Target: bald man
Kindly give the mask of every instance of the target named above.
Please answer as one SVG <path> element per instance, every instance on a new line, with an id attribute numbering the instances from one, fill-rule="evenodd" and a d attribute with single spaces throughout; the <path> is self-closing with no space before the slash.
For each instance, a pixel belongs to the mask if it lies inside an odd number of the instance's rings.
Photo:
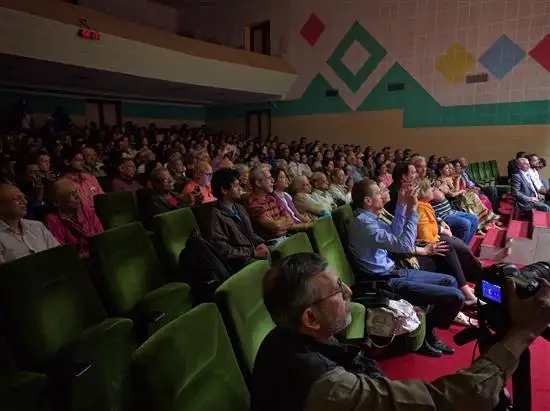
<path id="1" fill-rule="evenodd" d="M 23 193 L 15 186 L 8 184 L 0 184 L 0 264 L 55 247 L 59 245 L 59 243 L 42 223 L 38 221 L 29 220 L 22 218 L 26 215 L 27 207 L 27 202 Z"/>
<path id="2" fill-rule="evenodd" d="M 531 176 L 530 169 L 530 164 L 527 158 L 522 157 L 517 160 L 518 173 L 512 175 L 511 181 L 512 191 L 512 196 L 521 210 L 526 211 L 538 210 L 548 212 L 550 212 L 550 204 L 544 201 L 544 196 L 539 193 Z"/>

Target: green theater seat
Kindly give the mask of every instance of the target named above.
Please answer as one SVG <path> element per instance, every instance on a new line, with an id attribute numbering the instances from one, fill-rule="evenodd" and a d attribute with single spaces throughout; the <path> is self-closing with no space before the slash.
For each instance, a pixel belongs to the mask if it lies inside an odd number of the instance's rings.
<path id="1" fill-rule="evenodd" d="M 0 377 L 0 410 L 5 411 L 48 411 L 53 410 L 53 405 L 51 399 L 51 390 L 49 378 L 44 374 L 29 372 L 16 372 L 8 376 Z"/>
<path id="2" fill-rule="evenodd" d="M 132 365 L 132 377 L 136 400 L 133 410 L 150 411 L 249 411 L 249 394 L 237 362 L 227 333 L 220 315 L 215 304 L 207 303 L 199 306 L 170 323 L 145 342 L 134 354 Z"/>
<path id="3" fill-rule="evenodd" d="M 167 261 L 168 267 L 174 274 L 179 272 L 179 257 L 181 252 L 185 247 L 186 242 L 194 230 L 199 230 L 197 222 L 191 208 L 183 208 L 158 215 L 153 218 L 153 229 L 156 235 L 162 257 Z"/>
<path id="4" fill-rule="evenodd" d="M 111 229 L 90 238 L 90 251 L 92 272 L 93 278 L 103 300 L 109 315 L 126 317 L 134 319 L 137 334 L 140 339 L 144 339 L 169 322 L 192 308 L 190 288 L 186 283 L 168 283 L 162 266 L 158 259 L 145 228 L 139 223 L 132 223 Z"/>
<path id="5" fill-rule="evenodd" d="M 348 244 L 347 233 L 347 226 L 349 222 L 353 217 L 353 208 L 349 205 L 344 205 L 339 207 L 332 213 L 332 217 L 333 221 L 338 233 L 338 235 L 343 246 L 345 250 Z"/>
<path id="6" fill-rule="evenodd" d="M 280 243 L 272 249 L 272 253 L 280 255 L 280 257 L 285 257 L 297 253 L 302 253 L 313 252 L 313 249 L 306 233 L 301 232 L 293 235 Z"/>
<path id="7" fill-rule="evenodd" d="M 61 246 L 4 264 L 0 278 L 0 310 L 5 321 L 4 334 L 18 369 L 46 373 L 52 380 L 64 406 L 56 409 L 83 410 L 108 410 L 123 409 L 128 393 L 126 379 L 132 352 L 135 348 L 133 333 L 133 323 L 130 319 L 112 318 L 108 319 L 97 294 L 75 249 L 70 246 Z"/>
<path id="8" fill-rule="evenodd" d="M 114 192 L 106 194 L 98 195 L 94 197 L 94 203 L 95 211 L 105 229 L 109 229 L 140 220 L 140 216 L 138 210 L 136 201 L 133 193 L 128 191 L 122 191 L 120 192 Z"/>
<path id="9" fill-rule="evenodd" d="M 257 261 L 250 264 L 235 274 L 220 286 L 216 292 L 216 300 L 224 317 L 227 328 L 234 342 L 235 350 L 244 367 L 243 373 L 247 379 L 250 377 L 257 352 L 264 338 L 275 326 L 273 321 L 263 302 L 263 280 L 269 268 L 268 261 Z"/>

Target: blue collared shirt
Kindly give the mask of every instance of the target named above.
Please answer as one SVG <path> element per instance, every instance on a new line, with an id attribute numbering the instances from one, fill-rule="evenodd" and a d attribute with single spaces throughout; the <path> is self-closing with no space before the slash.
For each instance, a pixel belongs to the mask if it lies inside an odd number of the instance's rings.
<path id="1" fill-rule="evenodd" d="M 405 254 L 414 252 L 417 234 L 418 212 L 414 211 L 408 219 L 405 214 L 406 207 L 399 203 L 396 207 L 393 223 L 389 225 L 383 221 L 376 215 L 363 209 L 358 209 L 350 223 L 348 233 L 350 250 L 356 261 L 361 267 L 370 272 L 385 275 L 389 274 L 395 265 L 394 261 L 388 256 L 388 252 Z"/>

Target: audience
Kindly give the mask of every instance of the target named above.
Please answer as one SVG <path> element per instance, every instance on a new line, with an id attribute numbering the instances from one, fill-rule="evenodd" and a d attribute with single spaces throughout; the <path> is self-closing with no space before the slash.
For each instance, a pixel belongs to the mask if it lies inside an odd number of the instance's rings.
<path id="1" fill-rule="evenodd" d="M 189 205 L 198 205 L 215 201 L 217 200 L 212 193 L 210 182 L 212 177 L 212 168 L 207 159 L 203 159 L 198 161 L 195 166 L 193 174 L 193 179 L 186 184 L 183 190 L 183 195 L 192 195 L 190 198 L 192 202 Z M 191 194 L 201 194 L 199 195 L 193 195 Z M 204 155 L 203 158 L 207 158 Z"/>
<path id="2" fill-rule="evenodd" d="M 80 200 L 79 193 L 74 182 L 70 180 L 62 179 L 56 182 L 53 187 L 53 203 L 55 207 L 55 211 L 48 214 L 45 218 L 46 225 L 50 231 L 60 244 L 69 244 L 74 246 L 82 259 L 89 259 L 88 237 L 103 232 L 103 227 L 97 216 L 92 208 L 84 208 Z"/>
<path id="3" fill-rule="evenodd" d="M 5 183 L 0 183 L 0 263 L 4 263 L 19 258 L 55 247 L 60 244 L 41 222 L 32 220 L 25 219 L 27 211 L 27 202 L 25 196 L 16 186 Z"/>
<path id="4" fill-rule="evenodd" d="M 348 178 L 344 170 L 340 169 L 333 169 L 330 175 L 331 177 L 331 182 L 329 186 L 329 192 L 331 195 L 337 206 L 339 206 L 351 203 L 351 195 L 350 186 L 346 184 Z"/>
<path id="5" fill-rule="evenodd" d="M 524 211 L 539 210 L 547 212 L 550 212 L 550 203 L 546 201 L 544 196 L 537 187 L 533 179 L 531 171 L 531 167 L 528 159 L 524 157 L 520 157 L 517 161 L 517 167 L 518 171 L 511 177 L 512 194 L 517 206 Z"/>
<path id="6" fill-rule="evenodd" d="M 274 181 L 273 195 L 277 202 L 286 212 L 292 219 L 295 224 L 308 223 L 314 222 L 315 218 L 307 214 L 303 214 L 298 211 L 290 194 L 286 191 L 289 187 L 289 182 L 285 172 L 283 169 L 276 168 L 271 170 L 271 175 Z"/>
<path id="7" fill-rule="evenodd" d="M 117 169 L 118 175 L 117 177 L 113 178 L 111 185 L 114 192 L 123 191 L 130 191 L 135 193 L 137 190 L 142 188 L 142 185 L 135 179 L 136 173 L 136 167 L 134 161 L 131 159 L 126 159 L 121 156 L 119 162 Z"/>
<path id="8" fill-rule="evenodd" d="M 256 232 L 265 240 L 268 245 L 275 245 L 286 239 L 288 232 L 293 226 L 297 225 L 293 219 L 274 197 L 273 192 L 274 181 L 266 167 L 256 167 L 250 173 L 250 182 L 252 189 L 251 194 L 247 202 L 247 208 Z"/>
<path id="9" fill-rule="evenodd" d="M 352 190 L 352 199 L 356 208 L 355 215 L 349 226 L 349 247 L 355 263 L 359 270 L 356 275 L 360 282 L 362 273 L 371 273 L 383 278 L 388 278 L 389 285 L 398 295 L 414 304 L 422 306 L 432 305 L 433 309 L 427 315 L 427 326 L 426 339 L 420 353 L 431 356 L 440 356 L 444 354 L 451 354 L 455 351 L 439 340 L 434 331 L 435 327 L 448 328 L 464 304 L 464 297 L 457 287 L 457 281 L 452 276 L 419 270 L 398 268 L 393 260 L 388 257 L 389 252 L 405 254 L 414 252 L 417 234 L 418 214 L 418 189 L 405 182 L 400 188 L 392 224 L 388 225 L 376 215 L 384 206 L 384 200 L 379 186 L 372 180 L 367 179 L 355 184 Z M 390 275 L 395 272 L 399 273 L 396 277 Z"/>
<path id="10" fill-rule="evenodd" d="M 253 259 L 268 259 L 269 251 L 264 240 L 253 231 L 250 219 L 244 207 L 238 203 L 241 197 L 241 190 L 238 171 L 227 168 L 220 168 L 213 175 L 211 184 L 214 196 L 218 199 L 212 213 L 205 237 L 213 243 L 219 253 L 226 261 L 233 271 L 237 272 Z"/>
<path id="11" fill-rule="evenodd" d="M 95 176 L 87 172 L 84 165 L 84 158 L 82 152 L 77 149 L 73 150 L 69 149 L 63 154 L 64 160 L 64 165 L 67 171 L 59 178 L 69 180 L 74 182 L 83 206 L 86 208 L 94 208 L 94 196 L 100 194 L 104 194 L 104 192 Z"/>

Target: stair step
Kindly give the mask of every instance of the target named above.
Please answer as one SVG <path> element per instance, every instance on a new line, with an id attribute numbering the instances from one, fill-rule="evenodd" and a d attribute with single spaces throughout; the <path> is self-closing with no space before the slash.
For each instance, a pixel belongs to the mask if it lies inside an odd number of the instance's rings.
<path id="1" fill-rule="evenodd" d="M 480 235 L 475 235 L 472 239 L 470 243 L 469 242 L 469 247 L 474 255 L 478 255 L 481 245 L 483 241 L 484 237 Z"/>
<path id="2" fill-rule="evenodd" d="M 522 238 L 529 238 L 529 223 L 525 221 L 515 220 L 510 221 L 506 235 L 506 238 L 513 238 L 517 239 Z"/>
<path id="3" fill-rule="evenodd" d="M 533 227 L 542 228 L 550 228 L 550 213 L 541 211 L 533 211 L 532 221 L 533 225 Z"/>
<path id="4" fill-rule="evenodd" d="M 502 247 L 505 239 L 506 231 L 497 229 L 489 229 L 482 242 L 481 247 Z"/>

